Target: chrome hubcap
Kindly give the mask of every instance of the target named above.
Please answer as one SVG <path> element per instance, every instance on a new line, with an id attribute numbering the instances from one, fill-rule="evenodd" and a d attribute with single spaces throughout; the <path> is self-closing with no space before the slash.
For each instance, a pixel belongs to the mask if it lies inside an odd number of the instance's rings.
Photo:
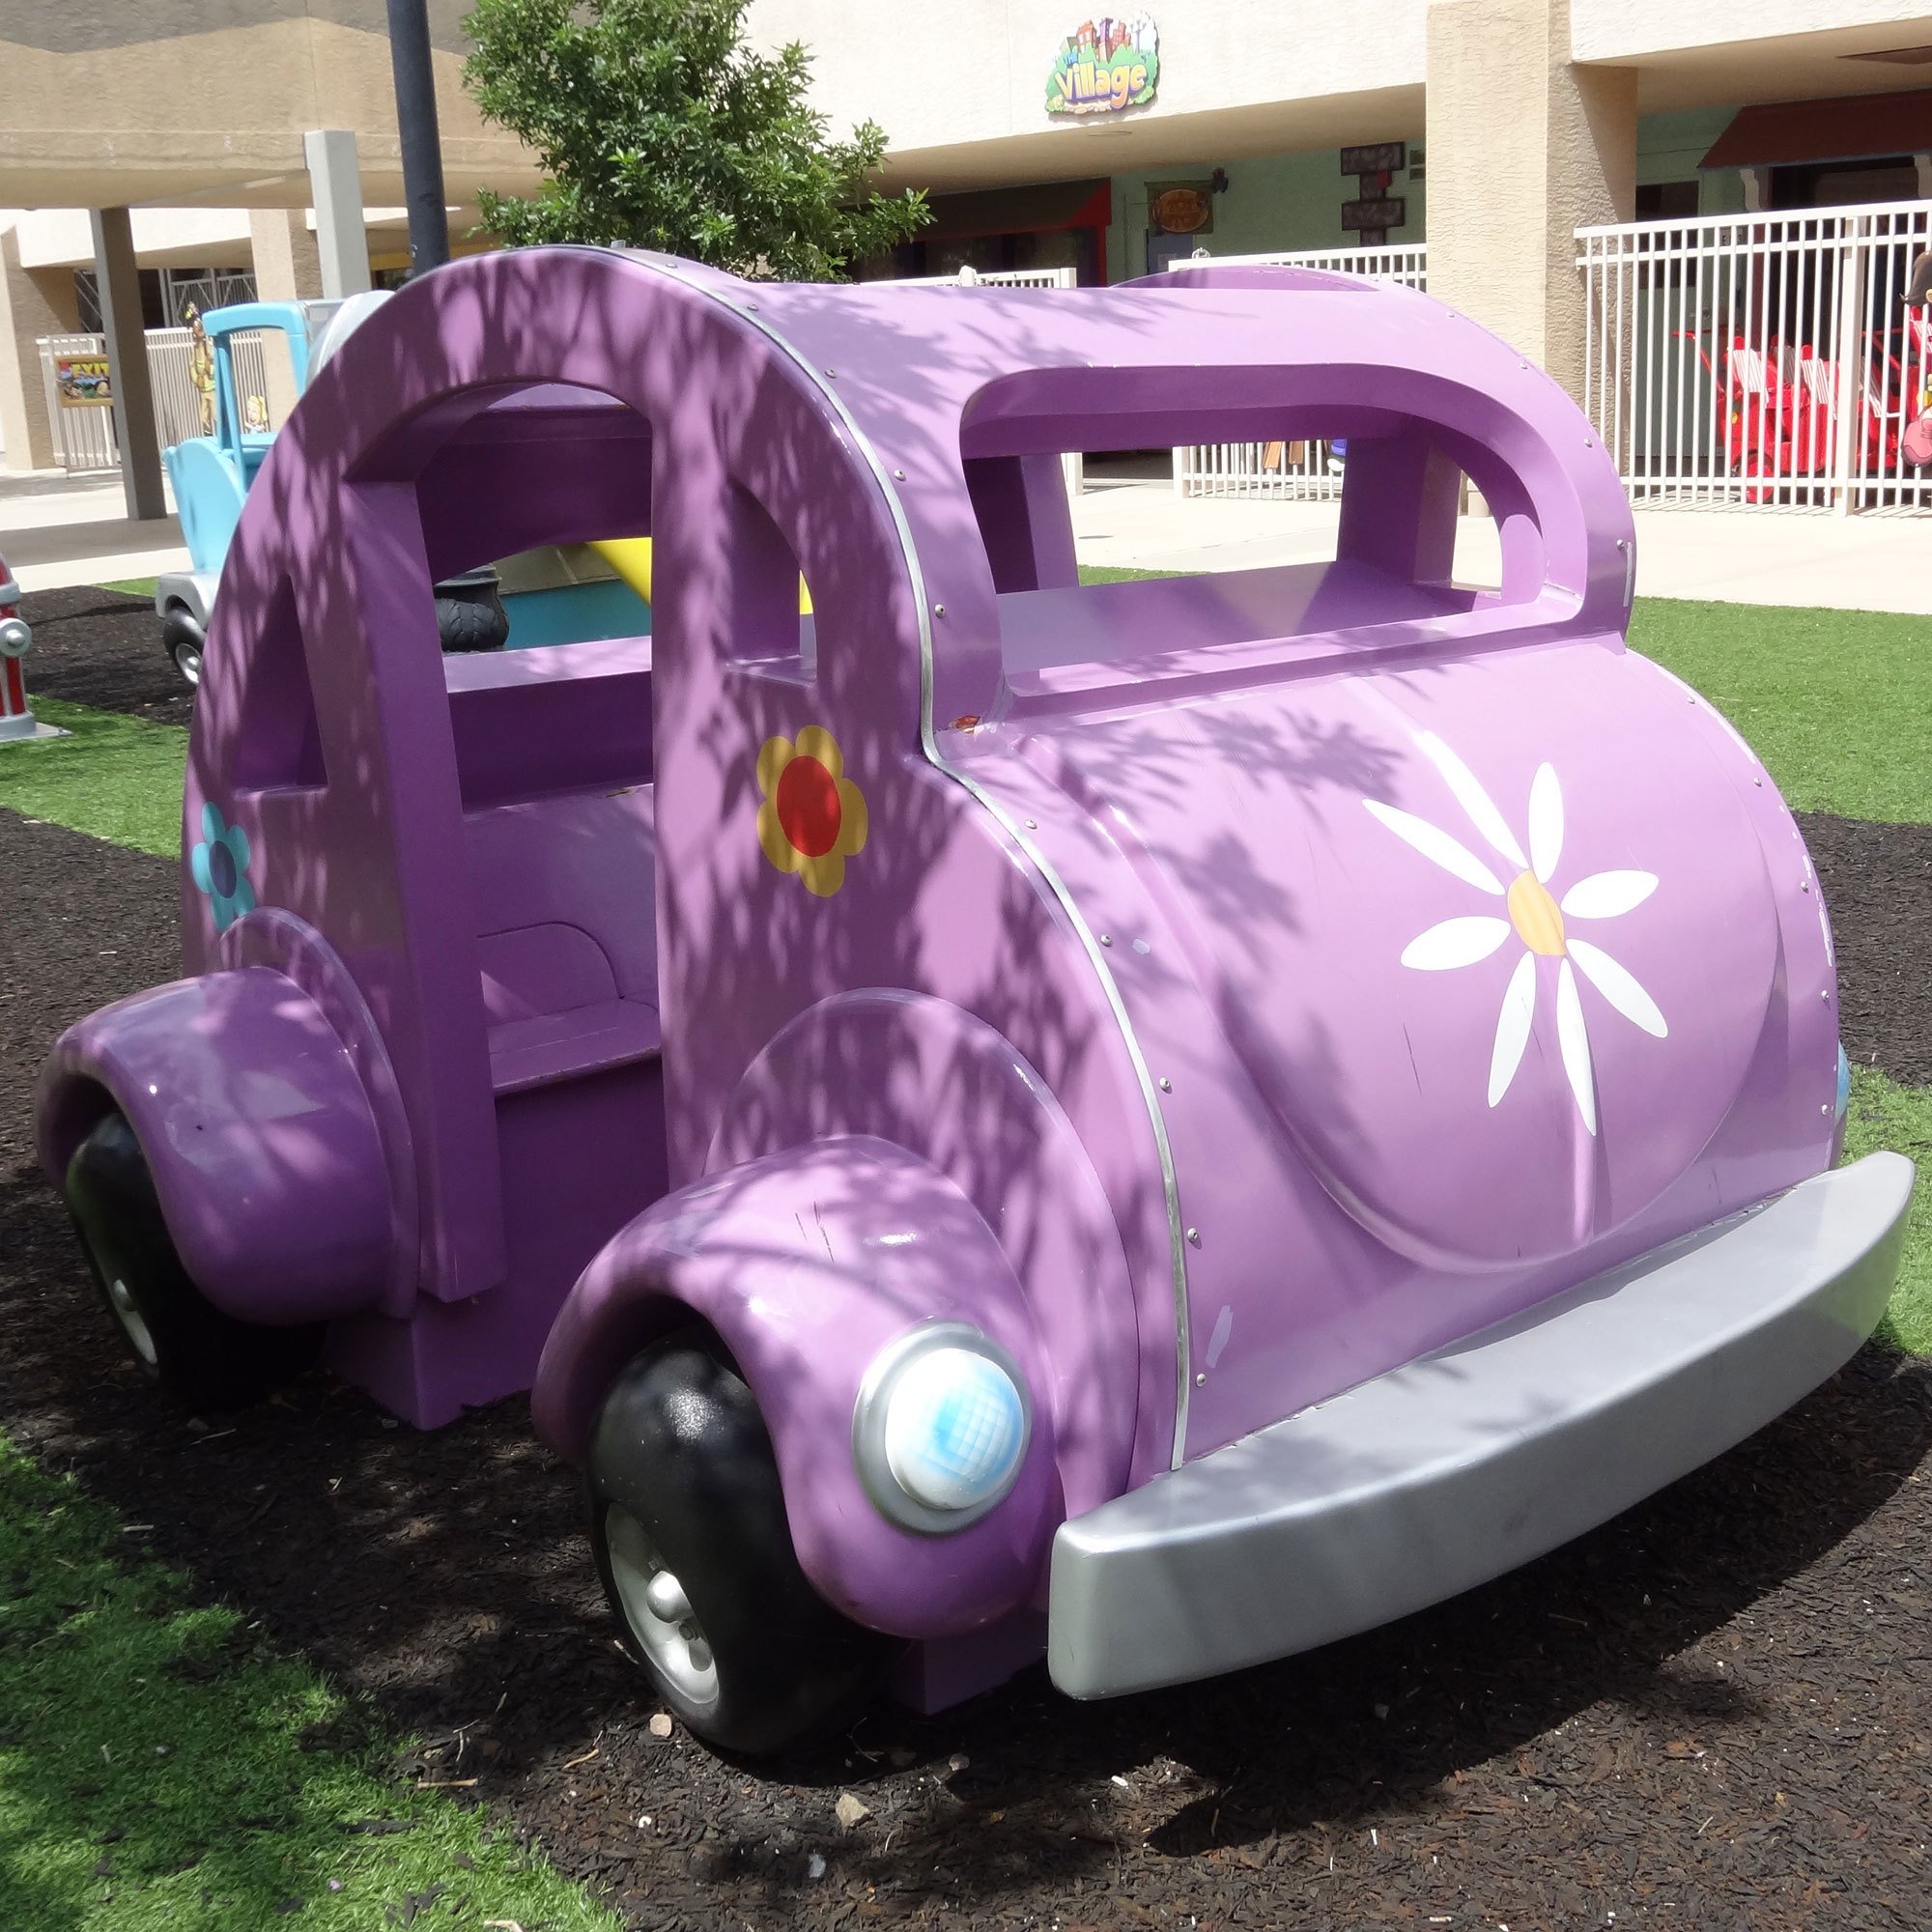
<path id="1" fill-rule="evenodd" d="M 116 1276 L 109 1282 L 108 1296 L 113 1312 L 139 1356 L 150 1367 L 157 1366 L 157 1358 L 155 1343 L 135 1297 L 123 1278 Z"/>
<path id="2" fill-rule="evenodd" d="M 625 1618 L 655 1671 L 691 1707 L 704 1707 L 716 1701 L 719 1688 L 717 1667 L 708 1639 L 679 1578 L 669 1570 L 641 1524 L 627 1512 L 612 1505 L 607 1513 L 606 1529 L 611 1575 Z"/>

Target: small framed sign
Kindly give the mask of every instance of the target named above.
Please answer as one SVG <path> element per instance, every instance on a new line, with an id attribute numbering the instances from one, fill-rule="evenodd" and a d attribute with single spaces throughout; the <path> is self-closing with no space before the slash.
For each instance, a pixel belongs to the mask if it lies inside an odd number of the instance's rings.
<path id="1" fill-rule="evenodd" d="M 1148 183 L 1149 228 L 1165 234 L 1189 235 L 1210 233 L 1213 226 L 1212 185 L 1207 182 L 1162 182 Z"/>
<path id="2" fill-rule="evenodd" d="M 1340 224 L 1346 230 L 1386 230 L 1403 226 L 1406 222 L 1406 198 L 1401 196 L 1350 201 L 1343 204 Z"/>
<path id="3" fill-rule="evenodd" d="M 56 395 L 60 409 L 112 406 L 109 361 L 105 355 L 56 355 L 53 359 Z"/>
<path id="4" fill-rule="evenodd" d="M 1340 173 L 1344 176 L 1398 172 L 1406 165 L 1406 142 L 1397 141 L 1342 148 L 1340 152 Z"/>

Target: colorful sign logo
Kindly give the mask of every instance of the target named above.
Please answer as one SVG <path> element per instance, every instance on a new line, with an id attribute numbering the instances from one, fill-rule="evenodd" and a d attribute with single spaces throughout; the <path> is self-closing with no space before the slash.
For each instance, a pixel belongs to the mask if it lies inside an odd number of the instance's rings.
<path id="1" fill-rule="evenodd" d="M 108 358 L 103 355 L 56 355 L 53 358 L 54 383 L 59 405 L 63 409 L 111 406 L 112 399 Z"/>
<path id="2" fill-rule="evenodd" d="M 1087 114 L 1115 113 L 1147 104 L 1153 99 L 1159 74 L 1158 35 L 1152 19 L 1144 14 L 1131 22 L 1112 15 L 1089 20 L 1063 41 L 1048 78 L 1045 110 L 1050 114 Z"/>

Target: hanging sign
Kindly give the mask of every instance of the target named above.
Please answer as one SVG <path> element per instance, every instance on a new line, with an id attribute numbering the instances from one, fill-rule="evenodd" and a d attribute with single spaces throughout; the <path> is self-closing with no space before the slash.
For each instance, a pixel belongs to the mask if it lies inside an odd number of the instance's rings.
<path id="1" fill-rule="evenodd" d="M 1341 209 L 1340 224 L 1346 231 L 1385 230 L 1406 225 L 1406 196 L 1365 198 L 1345 202 Z"/>
<path id="2" fill-rule="evenodd" d="M 1212 230 L 1211 191 L 1207 185 L 1179 185 L 1163 186 L 1150 192 L 1150 224 L 1168 234 L 1187 235 Z"/>
<path id="3" fill-rule="evenodd" d="M 59 406 L 64 409 L 111 406 L 112 400 L 108 357 L 103 355 L 57 355 L 53 356 L 54 381 Z"/>
<path id="4" fill-rule="evenodd" d="M 1391 174 L 1402 169 L 1407 164 L 1406 146 L 1403 140 L 1342 148 L 1340 152 L 1340 173 L 1344 175 Z"/>
<path id="5" fill-rule="evenodd" d="M 1158 32 L 1151 16 L 1143 14 L 1131 21 L 1113 15 L 1088 20 L 1062 42 L 1048 77 L 1045 103 L 1048 114 L 1089 115 L 1120 112 L 1152 102 L 1159 73 Z"/>

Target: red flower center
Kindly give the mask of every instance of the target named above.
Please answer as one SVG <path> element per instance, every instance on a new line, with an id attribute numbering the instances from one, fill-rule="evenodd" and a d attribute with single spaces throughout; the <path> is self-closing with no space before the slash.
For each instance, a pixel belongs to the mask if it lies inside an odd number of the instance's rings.
<path id="1" fill-rule="evenodd" d="M 790 759 L 780 779 L 775 803 L 781 829 L 793 847 L 807 857 L 822 856 L 834 847 L 840 828 L 841 810 L 837 783 L 828 767 L 812 756 L 800 754 Z"/>

